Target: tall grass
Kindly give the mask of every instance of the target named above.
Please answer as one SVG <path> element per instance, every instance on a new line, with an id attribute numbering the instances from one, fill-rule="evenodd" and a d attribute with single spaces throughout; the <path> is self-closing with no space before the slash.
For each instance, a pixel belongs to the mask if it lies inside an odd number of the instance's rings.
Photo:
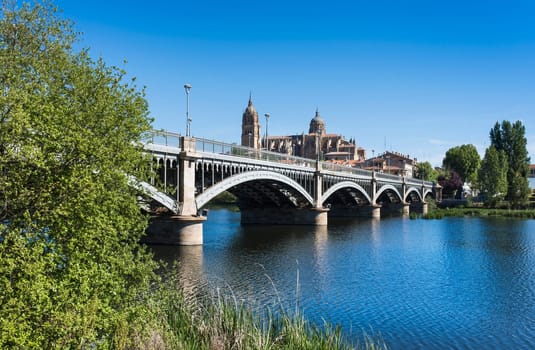
<path id="1" fill-rule="evenodd" d="M 262 312 L 255 312 L 243 302 L 237 301 L 234 297 L 222 296 L 219 292 L 213 296 L 200 296 L 180 290 L 180 283 L 175 279 L 168 279 L 155 292 L 152 299 L 160 325 L 151 337 L 160 341 L 149 343 L 161 349 L 296 349 L 330 350 L 335 349 L 388 349 L 384 341 L 364 335 L 362 341 L 357 344 L 351 344 L 343 337 L 340 326 L 334 326 L 328 323 L 320 326 L 309 323 L 299 312 L 291 314 L 281 308 L 276 311 L 265 307 Z M 139 345 L 133 348 L 149 348 L 153 346 Z"/>
<path id="2" fill-rule="evenodd" d="M 461 217 L 465 216 L 484 217 L 507 217 L 514 218 L 535 219 L 535 209 L 495 209 L 471 207 L 466 208 L 454 208 L 436 209 L 423 216 L 424 219 L 440 219 L 444 217 Z"/>

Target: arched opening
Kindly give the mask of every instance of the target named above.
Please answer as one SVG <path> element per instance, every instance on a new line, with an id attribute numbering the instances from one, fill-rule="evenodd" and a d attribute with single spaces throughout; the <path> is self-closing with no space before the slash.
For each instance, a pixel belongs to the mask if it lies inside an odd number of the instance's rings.
<path id="1" fill-rule="evenodd" d="M 323 206 L 329 208 L 328 217 L 349 217 L 370 216 L 369 209 L 371 203 L 371 199 L 364 189 L 359 184 L 347 181 L 336 184 L 333 186 L 323 194 Z"/>

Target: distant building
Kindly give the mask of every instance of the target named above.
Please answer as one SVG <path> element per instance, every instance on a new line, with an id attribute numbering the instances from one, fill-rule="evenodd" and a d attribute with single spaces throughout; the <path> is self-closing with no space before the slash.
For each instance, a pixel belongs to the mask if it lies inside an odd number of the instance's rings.
<path id="1" fill-rule="evenodd" d="M 251 147 L 256 149 L 260 149 L 260 126 L 259 121 L 258 114 L 252 102 L 251 96 L 249 96 L 248 106 L 243 113 L 242 118 L 242 127 L 241 144 L 242 146 Z"/>
<path id="2" fill-rule="evenodd" d="M 529 172 L 528 177 L 530 177 L 535 178 L 535 164 L 531 164 L 529 167 Z"/>
<path id="3" fill-rule="evenodd" d="M 341 164 L 348 165 L 352 165 L 365 159 L 365 150 L 360 147 L 356 147 L 354 139 L 345 140 L 344 136 L 326 133 L 326 123 L 317 111 L 310 122 L 308 133 L 292 135 L 274 136 L 270 135 L 266 138 L 261 138 L 258 114 L 253 105 L 251 98 L 249 98 L 248 108 L 243 112 L 241 145 L 259 149 L 261 148 L 274 152 L 306 158 L 313 159 L 321 158 L 322 160 L 335 162 Z"/>
<path id="4" fill-rule="evenodd" d="M 373 170 L 389 174 L 402 176 L 413 177 L 414 175 L 417 159 L 411 159 L 409 155 L 405 155 L 398 152 L 387 151 L 376 157 L 368 159 L 363 163 L 361 164 L 363 169 L 369 170 Z"/>

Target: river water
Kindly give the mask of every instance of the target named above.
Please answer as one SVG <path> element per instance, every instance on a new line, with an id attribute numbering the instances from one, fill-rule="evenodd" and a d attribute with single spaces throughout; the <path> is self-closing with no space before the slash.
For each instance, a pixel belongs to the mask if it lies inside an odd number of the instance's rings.
<path id="1" fill-rule="evenodd" d="M 181 261 L 180 267 L 185 286 L 197 290 L 205 289 L 230 294 L 254 307 L 265 305 L 290 309 L 299 308 L 307 319 L 320 325 L 325 321 L 341 325 L 344 334 L 352 341 L 357 342 L 365 332 L 370 335 L 380 334 L 391 349 L 535 349 L 535 220 L 463 218 L 447 218 L 440 220 L 411 220 L 407 218 L 385 218 L 378 220 L 330 221 L 328 227 L 297 226 L 240 226 L 240 213 L 222 209 L 210 211 L 204 227 L 204 245 L 197 247 L 152 246 L 157 258 Z"/>

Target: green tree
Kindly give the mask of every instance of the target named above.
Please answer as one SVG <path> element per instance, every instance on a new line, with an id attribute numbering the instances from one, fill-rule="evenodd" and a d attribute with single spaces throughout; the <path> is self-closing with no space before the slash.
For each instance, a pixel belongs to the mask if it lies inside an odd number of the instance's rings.
<path id="1" fill-rule="evenodd" d="M 121 347 L 120 341 L 140 336 L 143 329 L 149 329 L 139 318 L 141 297 L 154 277 L 154 264 L 150 256 L 138 242 L 147 224 L 146 218 L 140 214 L 135 192 L 128 185 L 125 173 L 143 177 L 146 162 L 136 141 L 151 126 L 143 93 L 131 82 L 126 81 L 125 72 L 91 59 L 86 49 L 76 53 L 72 47 L 77 37 L 70 22 L 61 19 L 53 6 L 47 3 L 32 5 L 3 1 L 0 15 L 0 302 L 0 348 L 64 348 Z M 136 325 L 137 330 L 126 325 Z"/>
<path id="2" fill-rule="evenodd" d="M 464 182 L 475 182 L 477 175 L 477 171 L 480 165 L 480 157 L 475 146 L 468 144 L 458 146 L 451 148 L 447 151 L 444 159 L 443 160 L 443 167 L 449 171 L 454 171 L 459 174 L 459 175 Z"/>
<path id="3" fill-rule="evenodd" d="M 507 159 L 503 151 L 497 151 L 494 146 L 490 146 L 486 151 L 478 173 L 479 186 L 484 202 L 490 206 L 495 206 L 498 202 L 503 200 L 507 192 Z"/>
<path id="4" fill-rule="evenodd" d="M 426 161 L 427 162 L 422 162 L 417 164 L 417 168 L 416 173 L 417 178 L 422 179 L 428 181 L 437 181 L 438 176 L 438 172 L 433 168 L 430 162 Z"/>
<path id="5" fill-rule="evenodd" d="M 507 180 L 508 186 L 506 199 L 508 199 L 514 207 L 522 206 L 527 202 L 529 194 L 529 185 L 527 177 L 529 172 L 529 164 L 530 160 L 527 149 L 527 140 L 525 136 L 525 127 L 520 120 L 514 123 L 504 120 L 501 125 L 497 122 L 490 131 L 490 138 L 491 144 L 499 151 L 503 151 L 507 159 L 508 168 L 507 173 Z"/>

